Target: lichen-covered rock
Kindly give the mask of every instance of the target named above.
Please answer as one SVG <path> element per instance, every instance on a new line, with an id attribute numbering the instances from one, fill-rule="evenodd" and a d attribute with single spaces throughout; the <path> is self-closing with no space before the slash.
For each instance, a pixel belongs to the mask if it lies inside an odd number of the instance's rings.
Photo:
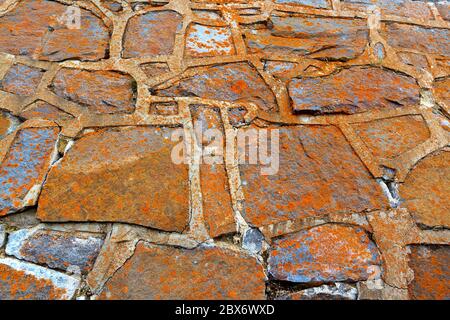
<path id="1" fill-rule="evenodd" d="M 179 82 L 168 88 L 157 90 L 157 95 L 162 96 L 197 96 L 202 98 L 229 101 L 244 101 L 257 103 L 260 108 L 266 111 L 277 110 L 275 96 L 259 74 L 257 70 L 251 67 L 248 63 L 240 62 L 209 67 L 204 69 L 196 75 L 180 80 Z"/>
<path id="2" fill-rule="evenodd" d="M 446 57 L 450 56 L 449 46 L 450 30 L 438 28 L 427 28 L 415 25 L 395 23 L 393 21 L 388 23 L 383 23 L 380 33 L 386 40 L 388 44 L 394 47 L 399 48 L 411 49 L 420 52 L 424 53 L 441 55 Z"/>
<path id="3" fill-rule="evenodd" d="M 92 61 L 106 58 L 109 39 L 109 31 L 100 18 L 86 10 L 80 8 L 80 26 L 72 25 L 73 19 L 70 19 L 71 10 L 69 6 L 54 1 L 38 0 L 20 2 L 17 6 L 0 18 L 0 51 L 16 55 L 24 55 L 34 59 L 53 61 L 60 61 L 70 59 L 75 59 Z"/>
<path id="4" fill-rule="evenodd" d="M 419 86 L 413 78 L 393 72 L 373 67 L 353 67 L 355 68 L 345 69 L 337 73 L 328 76 L 311 78 L 312 77 L 297 78 L 292 80 L 289 85 L 289 93 L 293 103 L 293 112 L 344 113 L 352 114 L 380 109 L 394 109 L 404 106 L 410 106 L 418 104 L 420 96 L 419 91 Z"/>
<path id="5" fill-rule="evenodd" d="M 20 113 L 20 117 L 27 119 L 41 119 L 53 121 L 59 121 L 70 120 L 74 118 L 72 115 L 56 107 L 55 106 L 44 101 L 39 100 L 27 107 Z"/>
<path id="6" fill-rule="evenodd" d="M 449 268 L 450 260 L 450 246 L 434 246 L 418 245 L 416 246 L 411 246 L 411 251 L 409 265 L 414 270 L 414 280 L 408 285 L 408 291 L 411 299 L 426 300 L 450 300 L 450 272 Z"/>
<path id="7" fill-rule="evenodd" d="M 182 16 L 174 11 L 154 11 L 132 17 L 129 21 L 124 36 L 124 42 L 122 56 L 124 58 L 131 58 L 155 55 L 171 55 L 174 49 L 175 37 L 177 32 L 181 30 L 182 22 Z"/>
<path id="8" fill-rule="evenodd" d="M 16 64 L 10 68 L 4 77 L 1 83 L 1 89 L 7 92 L 20 95 L 27 96 L 32 95 L 35 93 L 38 86 L 45 71 L 41 69 L 20 64 Z"/>
<path id="9" fill-rule="evenodd" d="M 13 132 L 19 126 L 20 122 L 18 118 L 14 116 L 7 112 L 0 110 L 0 140 L 4 138 L 7 135 Z"/>
<path id="10" fill-rule="evenodd" d="M 65 232 L 46 230 L 37 230 L 21 229 L 10 234 L 8 238 L 8 243 L 6 249 L 6 253 L 19 259 L 28 261 L 47 266 L 51 268 L 69 271 L 75 273 L 85 273 L 91 270 L 103 243 L 103 239 L 87 234 L 80 233 L 76 234 Z"/>
<path id="11" fill-rule="evenodd" d="M 450 203 L 449 199 L 450 187 L 450 169 L 449 165 L 450 161 L 450 151 L 444 150 L 427 157 L 419 162 L 416 166 L 409 174 L 399 189 L 399 194 L 403 201 L 402 206 L 406 207 L 416 221 L 421 224 L 431 227 L 435 227 L 440 226 L 450 228 Z"/>
<path id="12" fill-rule="evenodd" d="M 329 0 L 275 0 L 275 3 L 279 4 L 290 5 L 300 5 L 309 6 L 317 8 L 324 8 L 328 9 L 332 7 Z"/>
<path id="13" fill-rule="evenodd" d="M 250 28 L 245 31 L 246 41 L 248 47 L 251 52 L 262 52 L 269 56 L 275 54 L 281 54 L 304 55 L 313 58 L 332 60 L 346 60 L 354 58 L 362 54 L 368 41 L 368 32 L 367 21 L 360 19 L 352 19 L 321 17 L 295 16 L 271 16 L 269 27 L 264 29 L 259 28 L 255 29 Z"/>
<path id="14" fill-rule="evenodd" d="M 62 68 L 56 75 L 52 84 L 52 89 L 55 94 L 61 97 L 77 103 L 87 108 L 90 112 L 99 114 L 112 113 L 132 113 L 135 108 L 135 82 L 132 77 L 118 72 L 108 71 L 91 71 Z"/>
<path id="15" fill-rule="evenodd" d="M 430 135 L 429 129 L 421 116 L 412 116 L 411 115 L 385 119 L 380 119 L 368 122 L 359 123 L 353 125 L 355 132 L 364 142 L 375 157 L 384 158 L 393 158 L 419 145 L 428 139 Z"/>
<path id="16" fill-rule="evenodd" d="M 49 127 L 47 128 L 31 128 L 21 129 L 17 134 L 8 152 L 0 165 L 0 216 L 5 215 L 35 204 L 45 177 L 55 154 L 56 147 L 56 142 L 59 131 L 59 127 Z"/>
<path id="17" fill-rule="evenodd" d="M 296 292 L 290 293 L 276 298 L 276 300 L 356 300 L 358 296 L 358 290 L 353 286 L 348 284 L 342 283 L 337 283 L 330 285 L 324 285 L 317 287 L 310 288 Z"/>
<path id="18" fill-rule="evenodd" d="M 426 0 L 414 0 L 416 1 L 408 0 L 343 0 L 341 6 L 342 9 L 347 10 L 354 10 L 365 11 L 369 10 L 375 6 L 381 10 L 381 14 L 388 15 L 405 16 L 403 17 L 422 19 L 432 20 L 433 16 L 429 6 L 427 5 Z"/>
<path id="19" fill-rule="evenodd" d="M 51 270 L 32 264 L 9 258 L 0 258 L 0 300 L 70 300 L 74 295 L 79 285 L 79 279 L 62 273 Z"/>
<path id="20" fill-rule="evenodd" d="M 191 56 L 197 57 L 208 56 L 218 56 L 235 54 L 235 49 L 231 32 L 228 28 L 223 27 L 207 26 L 199 24 L 192 24 L 187 31 L 186 42 L 186 53 Z"/>
<path id="21" fill-rule="evenodd" d="M 269 273 L 274 279 L 299 283 L 344 281 L 356 281 L 365 280 L 376 273 L 381 260 L 375 245 L 361 228 L 330 224 L 316 227 L 280 238 L 274 241 L 269 252 L 268 265 Z"/>
<path id="22" fill-rule="evenodd" d="M 269 129 L 268 136 L 272 136 L 275 129 L 279 130 L 279 171 L 272 175 L 261 175 L 261 164 L 240 164 L 242 186 L 245 199 L 243 216 L 250 224 L 257 226 L 262 226 L 288 220 L 292 220 L 310 217 L 319 217 L 333 213 L 356 212 L 379 209 L 387 206 L 385 198 L 380 188 L 349 145 L 342 134 L 337 128 L 330 126 L 294 126 Z M 244 154 L 244 150 L 239 149 L 239 155 Z M 246 147 L 245 154 L 249 151 Z"/>
<path id="23" fill-rule="evenodd" d="M 445 78 L 443 79 L 438 79 L 438 80 L 434 82 L 433 87 L 435 96 L 439 103 L 443 104 L 450 112 L 450 93 L 448 88 L 450 87 L 450 78 Z"/>
<path id="24" fill-rule="evenodd" d="M 174 164 L 171 159 L 172 148 L 178 143 L 170 141 L 173 128 L 147 127 L 136 127 L 134 128 L 104 130 L 89 134 L 76 141 L 74 145 L 65 156 L 50 172 L 39 200 L 37 216 L 43 221 L 101 221 L 133 223 L 168 231 L 183 231 L 188 223 L 189 217 L 189 196 L 188 167 L 183 164 Z"/>
<path id="25" fill-rule="evenodd" d="M 195 249 L 185 249 L 141 243 L 137 247 L 133 256 L 115 274 L 106 284 L 104 291 L 100 294 L 100 299 L 158 299 L 162 300 L 171 299 L 201 300 L 210 299 L 265 299 L 265 276 L 262 267 L 255 258 L 236 252 L 216 247 L 201 246 Z"/>

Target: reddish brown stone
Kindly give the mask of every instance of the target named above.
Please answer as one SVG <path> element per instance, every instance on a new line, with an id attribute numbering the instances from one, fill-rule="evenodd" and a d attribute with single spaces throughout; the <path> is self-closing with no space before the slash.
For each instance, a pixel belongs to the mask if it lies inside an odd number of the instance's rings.
<path id="1" fill-rule="evenodd" d="M 433 89 L 434 87 L 434 93 L 437 100 L 445 105 L 449 108 L 450 108 L 450 89 L 449 91 L 450 85 L 450 78 L 445 78 L 443 79 L 438 79 L 438 80 L 434 82 Z"/>
<path id="2" fill-rule="evenodd" d="M 169 231 L 183 231 L 188 223 L 189 217 L 189 202 L 188 169 L 185 164 L 175 165 L 171 159 L 171 152 L 176 143 L 171 141 L 171 134 L 176 129 L 153 127 L 138 127 L 123 129 L 111 129 L 88 134 L 77 141 L 62 160 L 50 172 L 39 200 L 37 216 L 43 221 L 104 221 L 127 222 Z"/>
<path id="3" fill-rule="evenodd" d="M 52 88 L 56 95 L 68 99 L 88 108 L 90 112 L 97 113 L 132 113 L 135 108 L 135 81 L 131 76 L 111 71 L 93 71 L 70 69 L 64 68 L 57 72 L 52 84 Z"/>
<path id="4" fill-rule="evenodd" d="M 227 175 L 225 169 L 223 153 L 224 147 L 224 131 L 221 122 L 220 110 L 217 108 L 210 108 L 203 106 L 192 106 L 191 111 L 194 123 L 194 127 L 197 136 L 197 140 L 203 148 L 203 158 L 200 167 L 200 177 L 202 193 L 203 207 L 203 214 L 207 228 L 211 237 L 216 237 L 220 235 L 236 231 L 234 213 L 231 204 L 231 197 L 229 191 Z M 213 135 L 209 135 L 210 131 Z M 218 140 L 214 139 L 221 138 Z"/>
<path id="5" fill-rule="evenodd" d="M 393 158 L 417 146 L 425 141 L 430 137 L 430 133 L 426 124 L 421 116 L 404 116 L 392 118 L 375 120 L 373 121 L 356 124 L 353 125 L 355 132 L 364 142 L 375 157 L 382 158 Z"/>
<path id="6" fill-rule="evenodd" d="M 104 291 L 100 294 L 100 299 L 183 299 L 187 300 L 224 299 L 265 299 L 265 277 L 262 266 L 252 257 L 236 252 L 220 248 L 203 246 L 191 250 L 141 243 L 137 246 L 134 256 L 125 263 L 106 284 Z"/>
<path id="7" fill-rule="evenodd" d="M 411 299 L 424 300 L 450 300 L 450 272 L 449 268 L 450 262 L 450 248 L 447 246 L 431 246 L 419 245 L 417 246 L 411 246 L 411 252 L 409 266 L 414 270 L 414 280 L 408 285 L 408 291 Z"/>
<path id="8" fill-rule="evenodd" d="M 39 230 L 21 229 L 9 235 L 6 249 L 6 253 L 19 259 L 32 262 L 53 268 L 78 273 L 85 273 L 91 270 L 103 243 L 103 239 L 91 235 L 87 233 L 80 233 L 74 234 L 66 232 L 53 231 L 49 230 Z"/>
<path id="9" fill-rule="evenodd" d="M 181 15 L 174 11 L 154 11 L 132 17 L 128 23 L 124 37 L 124 48 L 122 54 L 122 58 L 130 58 L 154 55 L 169 55 L 173 53 L 176 32 L 180 31 L 182 24 L 182 19 Z"/>
<path id="10" fill-rule="evenodd" d="M 450 39 L 450 29 L 427 28 L 414 25 L 389 22 L 390 23 L 382 23 L 381 34 L 388 43 L 390 45 L 397 48 L 401 48 L 410 49 L 425 53 L 441 55 L 446 56 L 450 56 L 450 52 L 448 49 L 448 41 L 443 39 Z"/>
<path id="11" fill-rule="evenodd" d="M 150 106 L 150 111 L 149 109 L 150 114 L 159 115 L 169 116 L 170 115 L 174 115 L 178 114 L 178 104 L 175 102 L 161 102 L 159 103 L 152 103 Z"/>
<path id="12" fill-rule="evenodd" d="M 0 300 L 51 300 L 72 299 L 79 284 L 79 280 L 74 277 L 61 273 L 40 267 L 32 264 L 9 258 L 0 258 Z"/>
<path id="13" fill-rule="evenodd" d="M 305 55 L 312 58 L 331 60 L 346 60 L 354 58 L 362 54 L 368 41 L 368 30 L 366 20 L 360 19 L 333 18 L 325 17 L 287 16 L 287 17 L 271 16 L 270 23 L 267 28 L 248 28 L 245 32 L 247 46 L 251 52 L 262 52 L 269 56 L 273 54 L 280 54 Z"/>
<path id="14" fill-rule="evenodd" d="M 449 165 L 450 161 L 450 152 L 443 150 L 427 157 L 419 162 L 414 169 L 410 172 L 405 181 L 400 187 L 399 191 L 401 197 L 404 201 L 403 205 L 408 209 L 416 221 L 421 224 L 432 227 L 439 226 L 450 227 L 450 203 L 449 199 L 450 189 L 450 169 Z"/>
<path id="15" fill-rule="evenodd" d="M 150 78 L 158 76 L 162 74 L 170 72 L 170 70 L 169 66 L 165 63 L 150 63 L 146 64 L 140 65 L 145 74 Z"/>
<path id="16" fill-rule="evenodd" d="M 71 114 L 67 113 L 52 105 L 44 101 L 37 101 L 23 110 L 20 114 L 20 117 L 27 119 L 41 119 L 53 121 L 65 120 L 69 120 L 75 118 Z"/>
<path id="17" fill-rule="evenodd" d="M 386 201 L 381 189 L 351 148 L 342 134 L 337 128 L 330 126 L 296 126 L 296 127 L 279 127 L 279 171 L 272 175 L 261 175 L 261 164 L 241 164 L 240 168 L 242 184 L 245 200 L 244 218 L 253 225 L 262 226 L 284 221 L 300 219 L 310 217 L 319 217 L 333 213 L 358 212 L 380 209 L 387 205 Z M 273 129 L 269 129 L 268 136 L 273 136 Z M 240 156 L 244 155 L 243 150 L 239 150 Z"/>
<path id="18" fill-rule="evenodd" d="M 299 283 L 345 281 L 356 281 L 365 280 L 375 273 L 376 269 L 382 262 L 375 244 L 369 238 L 363 229 L 331 224 L 313 228 L 280 238 L 274 241 L 269 252 L 268 265 L 269 273 L 274 279 Z"/>
<path id="19" fill-rule="evenodd" d="M 254 102 L 258 104 L 261 109 L 268 111 L 277 109 L 275 97 L 270 89 L 256 70 L 247 63 L 236 63 L 220 65 L 207 68 L 193 76 L 182 80 L 170 87 L 166 89 L 157 90 L 157 95 L 162 96 L 197 96 L 202 98 L 229 101 L 239 101 Z"/>
<path id="20" fill-rule="evenodd" d="M 73 27 L 68 23 L 68 6 L 53 1 L 37 0 L 21 2 L 13 9 L 0 18 L 0 51 L 16 55 L 24 55 L 36 59 L 54 61 L 60 61 L 68 59 L 95 60 L 105 58 L 108 47 L 109 37 L 109 32 L 102 20 L 84 9 L 80 9 L 80 28 Z"/>
<path id="21" fill-rule="evenodd" d="M 406 17 L 410 18 L 425 19 L 429 20 L 433 19 L 432 13 L 425 0 L 417 0 L 413 1 L 409 0 L 342 0 L 341 8 L 345 10 L 350 10 L 367 11 L 370 7 L 375 5 L 380 8 L 383 15 L 393 15 Z"/>
<path id="22" fill-rule="evenodd" d="M 419 103 L 419 86 L 413 78 L 390 71 L 373 67 L 353 67 L 355 68 L 345 69 L 335 74 L 328 76 L 312 78 L 306 77 L 294 79 L 289 83 L 289 91 L 293 104 L 293 108 L 294 112 L 308 112 L 331 113 L 338 112 L 351 114 L 379 109 L 394 109 L 403 106 L 415 105 Z"/>
<path id="23" fill-rule="evenodd" d="M 0 165 L 0 216 L 15 212 L 28 206 L 34 205 L 40 189 L 48 170 L 54 155 L 56 142 L 60 129 L 56 127 L 50 128 L 29 128 L 20 130 L 17 134 L 12 144 L 3 161 Z"/>
<path id="24" fill-rule="evenodd" d="M 407 52 L 399 52 L 398 55 L 401 61 L 406 64 L 409 65 L 414 66 L 421 69 L 428 69 L 428 61 L 426 57 L 426 56 L 418 54 Z"/>
<path id="25" fill-rule="evenodd" d="M 38 86 L 44 73 L 44 70 L 20 64 L 16 64 L 10 68 L 1 82 L 1 86 L 2 90 L 15 94 L 27 96 L 32 95 L 35 93 Z"/>
<path id="26" fill-rule="evenodd" d="M 16 129 L 20 122 L 17 118 L 8 113 L 1 110 L 0 111 L 0 140 L 5 136 L 11 133 Z"/>

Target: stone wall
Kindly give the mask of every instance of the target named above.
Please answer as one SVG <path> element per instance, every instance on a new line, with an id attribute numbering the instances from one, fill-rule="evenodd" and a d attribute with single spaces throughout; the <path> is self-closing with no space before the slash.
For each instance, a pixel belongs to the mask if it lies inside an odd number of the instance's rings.
<path id="1" fill-rule="evenodd" d="M 210 0 L 88 1 L 0 0 L 0 300 L 7 299 L 449 299 L 450 183 L 450 92 L 450 4 L 444 1 L 382 0 L 278 0 L 246 1 Z M 273 175 L 260 175 L 261 164 L 240 163 L 239 157 L 247 155 L 235 145 L 239 134 L 255 127 L 280 134 L 279 171 Z M 198 137 L 199 127 L 219 129 L 225 137 L 220 146 L 231 151 L 212 164 L 200 162 L 202 146 L 212 142 Z M 169 138 L 181 128 L 191 154 L 186 163 L 175 164 L 171 156 L 178 143 Z"/>

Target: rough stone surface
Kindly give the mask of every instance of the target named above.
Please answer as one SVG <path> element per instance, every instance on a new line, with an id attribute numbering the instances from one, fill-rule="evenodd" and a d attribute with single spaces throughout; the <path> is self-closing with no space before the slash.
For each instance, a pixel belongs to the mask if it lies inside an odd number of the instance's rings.
<path id="1" fill-rule="evenodd" d="M 18 119 L 10 114 L 1 110 L 0 111 L 0 140 L 7 135 L 13 132 L 17 128 L 20 123 L 19 119 Z"/>
<path id="2" fill-rule="evenodd" d="M 174 48 L 176 32 L 179 31 L 182 25 L 182 17 L 177 12 L 171 11 L 155 11 L 135 16 L 129 20 L 124 37 L 124 49 L 122 55 L 123 58 L 132 58 L 140 56 L 161 55 L 168 55 L 172 53 Z"/>
<path id="3" fill-rule="evenodd" d="M 186 50 L 188 55 L 197 57 L 206 56 L 229 55 L 235 53 L 235 50 L 231 32 L 228 28 L 220 27 L 206 26 L 198 24 L 191 25 L 186 38 Z"/>
<path id="4" fill-rule="evenodd" d="M 135 100 L 134 93 L 134 81 L 130 76 L 116 72 L 106 71 L 93 71 L 69 69 L 62 69 L 56 75 L 52 84 L 52 88 L 56 95 L 78 103 L 86 107 L 90 112 L 99 113 L 131 113 L 134 109 Z"/>
<path id="5" fill-rule="evenodd" d="M 365 280 L 375 273 L 381 261 L 377 248 L 362 229 L 338 225 L 324 225 L 280 238 L 274 241 L 269 252 L 268 265 L 269 274 L 275 279 L 286 281 L 303 283 L 314 282 L 351 281 Z"/>
<path id="6" fill-rule="evenodd" d="M 245 32 L 247 45 L 252 52 L 263 52 L 268 55 L 282 52 L 297 55 L 305 55 L 312 58 L 337 60 L 354 58 L 363 53 L 368 40 L 368 30 L 366 21 L 357 19 L 353 20 L 349 19 L 317 17 L 306 17 L 302 16 L 292 17 L 285 17 L 271 16 L 271 26 L 266 29 L 250 29 Z"/>
<path id="7" fill-rule="evenodd" d="M 425 0 L 420 0 L 416 1 L 412 0 L 342 0 L 342 8 L 348 10 L 348 9 L 355 10 L 366 11 L 375 5 L 381 9 L 381 14 L 386 15 L 394 15 L 420 19 L 434 19 L 431 11 Z"/>
<path id="8" fill-rule="evenodd" d="M 5 215 L 35 204 L 36 198 L 39 192 L 54 155 L 56 142 L 59 130 L 56 126 L 49 128 L 29 128 L 20 130 L 17 134 L 5 158 L 0 166 L 0 217 Z"/>
<path id="9" fill-rule="evenodd" d="M 68 300 L 72 298 L 79 285 L 79 279 L 59 272 L 54 271 L 32 264 L 9 258 L 0 258 L 0 300 Z"/>
<path id="10" fill-rule="evenodd" d="M 240 165 L 245 202 L 244 216 L 252 225 L 261 226 L 287 220 L 291 220 L 309 217 L 320 217 L 331 213 L 360 212 L 367 210 L 375 210 L 385 206 L 385 200 L 380 189 L 347 143 L 341 132 L 337 128 L 329 126 L 301 126 L 297 127 L 279 127 L 280 147 L 279 172 L 275 175 L 264 176 L 260 174 L 261 165 L 245 164 Z"/>
<path id="11" fill-rule="evenodd" d="M 356 124 L 354 126 L 356 134 L 360 137 L 371 151 L 375 157 L 393 158 L 419 145 L 427 140 L 430 135 L 428 127 L 421 116 L 404 116 Z"/>
<path id="12" fill-rule="evenodd" d="M 52 1 L 35 0 L 31 1 L 23 1 L 0 19 L 0 51 L 16 55 L 23 55 L 35 59 L 53 61 L 60 61 L 70 59 L 91 60 L 98 60 L 106 57 L 109 38 L 109 31 L 100 18 L 85 10 L 80 8 L 80 28 L 72 27 L 66 14 L 70 13 L 68 6 Z"/>
<path id="13" fill-rule="evenodd" d="M 317 8 L 331 8 L 329 0 L 275 0 L 275 3 L 280 4 L 296 5 L 300 5 L 311 6 Z"/>
<path id="14" fill-rule="evenodd" d="M 416 221 L 421 224 L 431 227 L 439 226 L 450 227 L 450 203 L 448 195 L 450 191 L 449 178 L 450 180 L 450 170 L 449 166 L 450 158 L 450 151 L 443 151 L 429 156 L 421 161 L 410 173 L 399 189 L 400 196 L 403 200 L 403 204 L 411 213 Z"/>
<path id="15" fill-rule="evenodd" d="M 188 168 L 183 164 L 177 165 L 171 162 L 171 152 L 176 143 L 169 139 L 174 129 L 151 127 L 116 130 L 112 129 L 89 134 L 78 140 L 63 159 L 50 172 L 40 197 L 37 216 L 44 221 L 109 221 L 134 223 L 169 231 L 183 231 L 187 224 L 189 217 Z"/>
<path id="16" fill-rule="evenodd" d="M 40 265 L 45 265 L 54 269 L 58 269 L 78 273 L 85 273 L 91 270 L 102 245 L 104 241 L 100 238 L 91 236 L 88 234 L 72 234 L 64 232 L 45 230 L 33 230 L 23 229 L 12 233 L 9 235 L 6 253 L 19 259 L 36 263 Z"/>
<path id="17" fill-rule="evenodd" d="M 208 68 L 194 76 L 183 79 L 174 85 L 166 89 L 158 90 L 157 94 L 161 96 L 195 96 L 207 99 L 212 99 L 230 101 L 244 101 L 257 103 L 261 109 L 269 111 L 277 108 L 275 98 L 270 89 L 256 70 L 246 63 L 234 63 L 215 66 Z"/>
<path id="18" fill-rule="evenodd" d="M 442 55 L 448 57 L 450 54 L 449 48 L 448 50 L 450 35 L 450 31 L 446 29 L 430 28 L 426 28 L 419 26 L 395 23 L 382 23 L 381 35 L 387 40 L 388 44 L 394 47 L 401 48 L 410 49 L 426 53 Z"/>
<path id="19" fill-rule="evenodd" d="M 198 299 L 202 300 L 209 299 L 264 299 L 265 283 L 265 276 L 261 265 L 252 257 L 236 252 L 215 247 L 208 247 L 204 246 L 190 250 L 140 243 L 137 247 L 134 254 L 105 286 L 100 298 L 117 299 Z"/>
<path id="20" fill-rule="evenodd" d="M 414 79 L 403 75 L 377 68 L 373 68 L 355 67 L 357 68 L 346 69 L 330 76 L 315 78 L 303 78 L 293 79 L 289 85 L 289 91 L 293 104 L 293 108 L 294 112 L 346 113 L 351 114 L 360 112 L 371 111 L 375 109 L 394 109 L 403 106 L 416 105 L 419 101 L 419 87 Z"/>
<path id="21" fill-rule="evenodd" d="M 0 248 L 3 247 L 3 246 L 5 242 L 6 237 L 6 233 L 5 226 L 1 224 L 0 225 Z"/>
<path id="22" fill-rule="evenodd" d="M 52 121 L 70 120 L 74 118 L 72 115 L 44 101 L 37 101 L 23 110 L 20 114 L 20 117 L 27 119 L 42 119 Z"/>
<path id="23" fill-rule="evenodd" d="M 2 81 L 1 85 L 1 89 L 7 92 L 15 94 L 27 96 L 35 94 L 37 88 L 44 73 L 45 72 L 41 69 L 19 64 L 18 64 L 11 67 L 6 74 Z"/>
<path id="24" fill-rule="evenodd" d="M 409 266 L 414 270 L 414 279 L 409 285 L 408 290 L 412 299 L 425 300 L 450 300 L 450 272 L 449 268 L 450 258 L 450 246 L 424 246 L 420 245 L 411 247 L 411 253 L 409 262 Z"/>
<path id="25" fill-rule="evenodd" d="M 332 285 L 325 285 L 317 287 L 307 289 L 297 292 L 295 292 L 278 297 L 277 300 L 357 300 L 358 292 L 356 288 L 350 285 L 343 283 L 337 283 Z"/>

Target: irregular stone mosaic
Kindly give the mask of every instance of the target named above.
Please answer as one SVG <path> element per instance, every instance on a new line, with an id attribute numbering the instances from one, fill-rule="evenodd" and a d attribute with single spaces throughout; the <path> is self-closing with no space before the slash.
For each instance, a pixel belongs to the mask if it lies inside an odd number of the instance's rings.
<path id="1" fill-rule="evenodd" d="M 448 299 L 449 194 L 450 106 L 450 2 L 421 0 L 159 0 L 146 1 L 98 0 L 0 0 L 0 299 L 256 299 L 297 300 Z"/>

